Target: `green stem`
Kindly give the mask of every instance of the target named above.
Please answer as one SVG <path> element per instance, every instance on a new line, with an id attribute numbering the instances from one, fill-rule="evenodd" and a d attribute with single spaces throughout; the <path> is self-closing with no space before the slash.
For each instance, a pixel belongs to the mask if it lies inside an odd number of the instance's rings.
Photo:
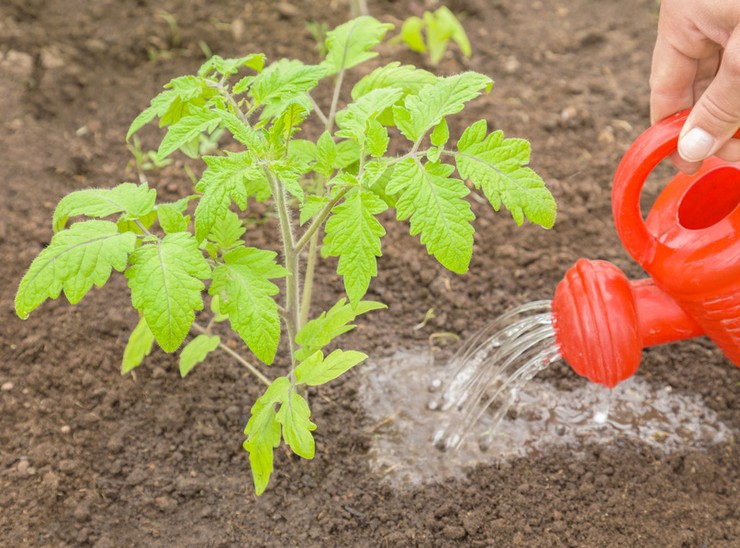
<path id="1" fill-rule="evenodd" d="M 314 234 L 316 234 L 321 227 L 333 208 L 352 187 L 343 187 L 331 201 L 327 203 L 309 227 L 303 234 L 295 245 L 295 250 L 297 254 L 309 243 Z"/>
<path id="2" fill-rule="evenodd" d="M 333 128 L 335 118 L 342 85 L 344 77 L 345 70 L 343 68 L 338 74 L 336 81 L 329 114 L 326 125 L 326 130 L 331 132 Z"/>
<path id="3" fill-rule="evenodd" d="M 271 185 L 278 217 L 283 242 L 285 265 L 288 275 L 286 282 L 286 296 L 285 317 L 291 355 L 291 362 L 295 367 L 295 356 L 296 346 L 295 337 L 300 325 L 300 299 L 299 260 L 291 224 L 290 214 L 287 204 L 285 189 L 275 175 L 269 170 L 265 170 Z"/>
<path id="4" fill-rule="evenodd" d="M 268 387 L 273 383 L 266 377 L 258 370 L 253 365 L 248 362 L 240 355 L 223 343 L 219 343 L 219 348 L 228 354 L 240 364 L 250 371 L 255 377 Z M 191 329 L 202 334 L 209 334 L 208 330 L 196 323 L 192 323 Z"/>
<path id="5" fill-rule="evenodd" d="M 312 288 L 317 258 L 319 231 L 317 230 L 312 235 L 310 239 L 309 246 L 308 255 L 304 280 L 299 329 L 303 327 L 308 320 L 310 310 L 312 295 Z"/>

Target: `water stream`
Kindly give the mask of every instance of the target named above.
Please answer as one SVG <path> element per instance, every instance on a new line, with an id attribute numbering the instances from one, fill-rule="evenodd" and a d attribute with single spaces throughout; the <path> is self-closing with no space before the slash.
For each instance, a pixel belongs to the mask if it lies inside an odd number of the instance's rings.
<path id="1" fill-rule="evenodd" d="M 583 380 L 582 386 L 572 391 L 562 391 L 535 376 L 558 359 L 549 302 L 539 301 L 512 310 L 475 335 L 444 366 L 434 365 L 434 358 L 428 350 L 398 353 L 388 358 L 371 362 L 364 369 L 364 385 L 361 395 L 368 416 L 376 421 L 368 431 L 372 435 L 371 464 L 382 477 L 394 484 L 407 485 L 451 476 L 462 477 L 467 466 L 541 454 L 558 446 L 567 446 L 575 458 L 589 443 L 609 443 L 618 438 L 629 438 L 666 452 L 680 451 L 690 447 L 704 447 L 732 439 L 738 434 L 720 421 L 698 395 L 674 392 L 670 386 L 655 386 L 637 376 L 610 390 Z"/>

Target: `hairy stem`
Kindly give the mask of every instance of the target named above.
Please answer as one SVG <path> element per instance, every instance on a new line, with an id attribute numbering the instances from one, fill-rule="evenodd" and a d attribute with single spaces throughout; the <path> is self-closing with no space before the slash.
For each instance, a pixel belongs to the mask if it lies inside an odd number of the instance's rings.
<path id="1" fill-rule="evenodd" d="M 223 343 L 219 343 L 218 348 L 222 350 L 228 354 L 240 364 L 250 371 L 258 380 L 267 386 L 271 386 L 271 381 L 240 355 Z M 201 334 L 209 334 L 208 330 L 202 326 L 196 323 L 192 323 L 191 329 Z"/>
<path id="2" fill-rule="evenodd" d="M 344 77 L 345 70 L 343 68 L 338 74 L 336 81 L 328 118 L 326 125 L 327 131 L 332 131 L 337 110 L 341 89 Z"/>
<path id="3" fill-rule="evenodd" d="M 317 230 L 312 235 L 309 242 L 308 256 L 306 264 L 306 270 L 304 280 L 303 292 L 301 304 L 300 327 L 302 327 L 308 320 L 311 305 L 312 293 L 312 288 L 316 263 L 317 263 L 319 231 Z"/>
<path id="4" fill-rule="evenodd" d="M 289 209 L 287 203 L 285 189 L 275 175 L 271 171 L 266 170 L 272 189 L 280 227 L 284 251 L 285 267 L 288 272 L 286 283 L 286 295 L 285 318 L 291 354 L 291 362 L 295 367 L 295 359 L 294 355 L 296 348 L 295 336 L 300 328 L 300 298 L 299 259 L 292 228 Z"/>
<path id="5" fill-rule="evenodd" d="M 315 219 L 303 234 L 295 245 L 295 250 L 297 254 L 309 243 L 314 234 L 316 234 L 321 227 L 333 208 L 350 189 L 352 187 L 345 187 L 338 191 L 335 197 L 326 204 Z"/>

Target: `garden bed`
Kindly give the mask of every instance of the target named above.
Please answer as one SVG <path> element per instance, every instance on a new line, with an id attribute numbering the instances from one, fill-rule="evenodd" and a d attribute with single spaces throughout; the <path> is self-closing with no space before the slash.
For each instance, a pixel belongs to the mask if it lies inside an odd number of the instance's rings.
<path id="1" fill-rule="evenodd" d="M 242 433 L 250 407 L 262 388 L 222 353 L 182 381 L 174 358 L 157 350 L 134 375 L 120 377 L 120 356 L 136 321 L 121 275 L 74 307 L 53 301 L 24 323 L 13 314 L 13 296 L 25 268 L 51 237 L 51 214 L 57 201 L 71 190 L 137 180 L 123 139 L 128 125 L 166 81 L 197 69 L 206 49 L 227 57 L 262 50 L 272 59 L 289 56 L 315 61 L 314 42 L 304 25 L 309 19 L 335 26 L 350 16 L 340 0 L 270 1 L 7 0 L 0 8 L 0 258 L 0 459 L 0 537 L 6 545 L 354 545 L 695 546 L 737 546 L 740 541 L 740 457 L 734 442 L 666 454 L 656 447 L 626 439 L 583 447 L 577 458 L 568 447 L 466 470 L 467 479 L 443 478 L 400 489 L 368 462 L 372 439 L 384 431 L 361 407 L 362 368 L 312 394 L 317 446 L 315 460 L 303 461 L 279 449 L 273 482 L 262 497 L 254 498 Z M 453 49 L 435 70 L 448 75 L 468 67 L 493 77 L 495 88 L 456 118 L 452 133 L 482 117 L 509 134 L 532 140 L 533 166 L 544 176 L 560 207 L 552 232 L 528 224 L 518 229 L 508 215 L 475 201 L 476 245 L 470 272 L 462 277 L 444 271 L 399 223 L 389 224 L 379 271 L 367 297 L 388 303 L 389 310 L 366 315 L 349 337 L 351 346 L 381 359 L 399 350 L 428 352 L 430 334 L 449 332 L 464 338 L 513 305 L 550 297 L 563 274 L 579 256 L 611 260 L 633 277 L 642 275 L 618 242 L 610 217 L 610 181 L 620 156 L 648 123 L 648 75 L 658 13 L 655 0 L 492 1 L 456 0 L 447 5 L 462 17 L 475 51 L 469 62 Z M 698 395 L 730 429 L 740 430 L 740 374 L 708 340 L 700 339 L 647 351 L 639 375 L 654 386 Z M 191 185 L 179 155 L 175 164 L 148 176 L 165 200 L 185 195 Z M 371 14 L 395 23 L 424 9 L 419 1 L 369 1 Z M 341 283 L 328 263 L 319 272 L 330 282 L 317 289 L 317 307 L 329 307 L 339 298 Z M 575 390 L 585 382 L 560 363 L 540 377 L 563 390 Z M 396 46 L 384 46 L 384 53 L 418 65 L 425 60 Z M 268 240 L 273 223 L 252 229 L 256 239 Z M 154 128 L 147 128 L 142 141 L 154 147 Z M 165 10 L 177 23 L 175 35 L 160 11 Z M 432 307 L 437 317 L 415 330 Z M 435 350 L 442 357 L 458 344 L 453 342 Z M 660 186 L 650 185 L 647 201 Z"/>

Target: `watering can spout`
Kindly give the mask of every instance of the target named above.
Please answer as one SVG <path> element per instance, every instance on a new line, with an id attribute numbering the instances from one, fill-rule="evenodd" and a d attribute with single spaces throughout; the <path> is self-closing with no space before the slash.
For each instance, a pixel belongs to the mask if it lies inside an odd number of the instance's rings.
<path id="1" fill-rule="evenodd" d="M 625 248 L 651 277 L 645 280 L 631 281 L 615 266 L 605 261 L 579 260 L 557 287 L 552 305 L 556 339 L 562 356 L 576 372 L 595 382 L 611 387 L 634 374 L 640 365 L 642 348 L 704 335 L 712 339 L 732 362 L 740 367 L 740 165 L 713 158 L 706 161 L 698 173 L 691 176 L 680 174 L 669 183 L 657 199 L 646 221 L 640 211 L 640 195 L 647 177 L 658 163 L 676 150 L 678 136 L 689 112 L 683 112 L 653 126 L 639 137 L 625 155 L 616 172 L 612 195 L 615 226 Z"/>
<path id="2" fill-rule="evenodd" d="M 552 304 L 556 340 L 560 354 L 576 372 L 594 382 L 612 387 L 633 375 L 639 367 L 643 348 L 700 336 L 704 330 L 676 302 L 671 296 L 656 286 L 652 279 L 630 281 L 620 269 L 606 261 L 580 259 L 568 272 L 557 288 Z"/>

